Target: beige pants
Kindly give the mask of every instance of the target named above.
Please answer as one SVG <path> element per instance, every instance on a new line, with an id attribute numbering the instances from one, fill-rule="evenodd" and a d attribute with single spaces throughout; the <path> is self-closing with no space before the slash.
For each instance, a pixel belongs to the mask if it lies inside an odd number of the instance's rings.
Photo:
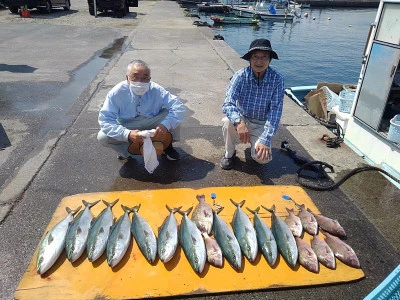
<path id="1" fill-rule="evenodd" d="M 254 119 L 242 118 L 245 122 L 248 128 L 250 134 L 251 154 L 252 159 L 261 164 L 265 164 L 272 160 L 272 150 L 270 147 L 270 155 L 268 159 L 262 160 L 258 159 L 255 149 L 256 146 L 259 141 L 259 137 L 263 132 L 265 123 Z M 229 158 L 233 156 L 237 143 L 241 143 L 239 136 L 234 126 L 226 116 L 222 120 L 223 124 L 222 129 L 225 145 L 225 157 Z"/>

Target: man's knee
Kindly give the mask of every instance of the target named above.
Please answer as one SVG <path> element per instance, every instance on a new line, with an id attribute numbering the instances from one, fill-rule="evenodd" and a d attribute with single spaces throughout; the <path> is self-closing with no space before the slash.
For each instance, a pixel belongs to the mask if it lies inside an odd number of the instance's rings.
<path id="1" fill-rule="evenodd" d="M 98 141 L 101 145 L 106 146 L 107 146 L 112 143 L 110 142 L 115 139 L 113 139 L 107 136 L 104 132 L 100 130 L 98 133 L 97 138 Z"/>

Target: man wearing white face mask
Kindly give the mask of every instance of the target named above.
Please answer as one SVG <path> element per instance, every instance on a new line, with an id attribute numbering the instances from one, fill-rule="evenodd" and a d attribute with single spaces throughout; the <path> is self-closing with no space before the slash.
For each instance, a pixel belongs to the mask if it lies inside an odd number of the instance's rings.
<path id="1" fill-rule="evenodd" d="M 179 141 L 180 137 L 180 127 L 185 115 L 185 107 L 177 96 L 173 95 L 156 83 L 151 81 L 151 71 L 148 65 L 142 60 L 135 60 L 127 66 L 126 79 L 115 86 L 108 92 L 106 99 L 100 111 L 98 120 L 101 128 L 97 137 L 99 142 L 104 146 L 114 149 L 118 154 L 118 159 L 125 159 L 130 158 L 131 154 L 128 150 L 129 143 L 143 143 L 143 138 L 139 133 L 140 131 L 155 129 L 154 138 L 158 138 L 162 139 L 166 134 L 171 133 L 174 141 Z M 178 160 L 180 157 L 179 153 L 174 149 L 171 143 L 168 147 L 164 149 L 164 153 L 169 160 Z"/>

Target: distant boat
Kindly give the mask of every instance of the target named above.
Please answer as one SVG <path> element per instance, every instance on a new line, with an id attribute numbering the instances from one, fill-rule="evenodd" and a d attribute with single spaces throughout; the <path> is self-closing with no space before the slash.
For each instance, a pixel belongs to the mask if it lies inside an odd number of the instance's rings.
<path id="1" fill-rule="evenodd" d="M 257 25 L 259 21 L 258 19 L 246 18 L 236 17 L 232 17 L 228 16 L 226 17 L 210 16 L 210 19 L 213 20 L 214 24 L 230 24 Z"/>
<path id="2" fill-rule="evenodd" d="M 255 18 L 255 19 L 266 20 L 291 21 L 295 18 L 301 18 L 301 14 L 297 12 L 294 8 L 290 8 L 288 2 L 284 2 L 288 5 L 286 6 L 281 2 L 266 2 L 258 2 L 255 6 L 247 5 L 233 5 L 231 8 L 231 12 L 240 17 Z"/>

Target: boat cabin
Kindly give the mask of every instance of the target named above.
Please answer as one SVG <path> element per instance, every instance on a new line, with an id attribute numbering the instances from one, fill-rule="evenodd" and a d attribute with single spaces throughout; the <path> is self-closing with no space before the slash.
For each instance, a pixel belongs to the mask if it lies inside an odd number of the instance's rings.
<path id="1" fill-rule="evenodd" d="M 368 40 L 366 44 L 363 64 L 350 116 L 345 135 L 346 143 L 374 164 L 380 165 L 389 172 L 400 174 L 400 0 L 381 0 L 375 21 L 371 26 Z"/>

